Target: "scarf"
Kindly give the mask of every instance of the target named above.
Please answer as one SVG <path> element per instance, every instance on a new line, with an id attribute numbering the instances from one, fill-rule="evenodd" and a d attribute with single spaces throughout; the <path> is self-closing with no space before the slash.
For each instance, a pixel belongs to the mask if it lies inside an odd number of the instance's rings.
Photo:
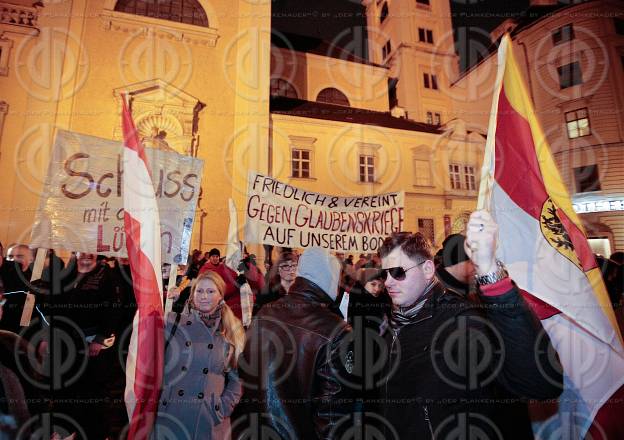
<path id="1" fill-rule="evenodd" d="M 412 304 L 405 307 L 393 306 L 391 320 L 391 327 L 396 330 L 403 326 L 412 322 L 418 313 L 424 306 L 430 296 L 429 294 L 435 286 L 439 285 L 439 281 L 434 277 L 426 287 L 422 295 Z"/>
<path id="2" fill-rule="evenodd" d="M 195 310 L 199 317 L 202 321 L 208 328 L 216 328 L 220 321 L 221 316 L 221 312 L 225 303 L 222 299 L 215 309 L 210 313 L 203 313 L 196 309 Z"/>

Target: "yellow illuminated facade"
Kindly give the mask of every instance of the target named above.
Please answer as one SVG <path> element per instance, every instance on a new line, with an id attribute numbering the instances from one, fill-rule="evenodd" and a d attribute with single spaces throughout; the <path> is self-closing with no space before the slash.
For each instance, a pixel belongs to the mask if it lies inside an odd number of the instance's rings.
<path id="1" fill-rule="evenodd" d="M 369 32 L 370 61 L 362 60 L 334 47 L 302 50 L 296 40 L 271 44 L 270 1 L 227 0 L 197 0 L 191 9 L 167 15 L 162 10 L 146 15 L 141 1 L 87 0 L 36 3 L 15 0 L 0 3 L 0 174 L 4 180 L 0 188 L 0 240 L 4 243 L 27 242 L 46 173 L 53 136 L 58 128 L 120 141 L 121 92 L 130 92 L 134 119 L 146 146 L 197 156 L 205 161 L 201 198 L 195 220 L 192 248 L 225 247 L 228 224 L 228 198 L 233 197 L 239 211 L 239 225 L 243 225 L 248 170 L 258 171 L 311 191 L 340 195 L 367 195 L 404 190 L 406 194 L 405 229 L 422 231 L 439 245 L 446 234 L 460 229 L 476 203 L 479 171 L 484 143 L 483 130 L 452 116 L 452 98 L 446 91 L 457 72 L 457 61 L 449 42 L 441 49 L 426 41 L 430 30 L 437 43 L 451 31 L 448 1 L 434 2 L 417 10 L 431 27 L 420 42 L 419 20 L 406 21 L 397 11 L 415 2 L 389 1 L 391 14 L 380 23 L 378 1 L 365 3 Z M 387 35 L 392 41 L 387 49 L 379 43 Z"/>

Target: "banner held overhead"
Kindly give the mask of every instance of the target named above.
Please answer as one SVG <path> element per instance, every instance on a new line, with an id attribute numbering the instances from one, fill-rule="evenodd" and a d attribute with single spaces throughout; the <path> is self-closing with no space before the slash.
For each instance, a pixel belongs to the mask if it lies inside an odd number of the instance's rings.
<path id="1" fill-rule="evenodd" d="M 60 130 L 56 136 L 46 179 L 33 227 L 31 246 L 93 253 L 107 256 L 126 257 L 123 204 L 123 190 L 124 173 L 122 155 L 123 147 L 121 142 Z M 157 199 L 161 225 L 162 261 L 166 263 L 185 263 L 188 255 L 193 222 L 200 188 L 203 166 L 202 160 L 172 152 L 154 149 L 145 149 L 153 180 L 153 185 Z"/>
<path id="2" fill-rule="evenodd" d="M 386 236 L 402 230 L 404 219 L 404 192 L 396 192 L 377 195 L 350 197 L 344 197 L 310 192 L 255 172 L 249 173 L 246 213 L 245 242 L 295 248 L 320 247 L 337 252 L 353 252 L 368 253 L 376 252 Z"/>

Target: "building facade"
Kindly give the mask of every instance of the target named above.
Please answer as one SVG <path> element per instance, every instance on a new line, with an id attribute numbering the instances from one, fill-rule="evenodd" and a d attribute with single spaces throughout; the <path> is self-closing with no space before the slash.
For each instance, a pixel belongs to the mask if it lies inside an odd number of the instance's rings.
<path id="1" fill-rule="evenodd" d="M 333 44 L 272 32 L 270 25 L 270 2 L 206 1 L 77 0 L 66 2 L 29 2 L 16 0 L 1 3 L 0 72 L 0 172 L 5 179 L 0 189 L 0 240 L 5 243 L 28 242 L 33 219 L 44 182 L 54 133 L 59 128 L 110 139 L 120 139 L 121 92 L 130 92 L 136 126 L 148 147 L 170 149 L 205 160 L 201 197 L 195 221 L 192 248 L 224 247 L 228 225 L 227 200 L 232 196 L 239 210 L 239 225 L 243 225 L 248 170 L 255 170 L 312 191 L 340 195 L 366 195 L 406 190 L 406 229 L 423 231 L 436 245 L 450 232 L 461 230 L 476 201 L 479 170 L 484 144 L 483 131 L 460 119 L 450 117 L 450 96 L 443 91 L 452 81 L 441 66 L 449 59 L 457 63 L 449 42 L 437 61 L 434 43 L 451 31 L 448 1 L 416 2 L 418 18 L 399 13 L 413 3 L 400 0 L 365 3 L 371 57 L 364 61 Z M 376 49 L 382 34 L 391 37 L 385 55 Z M 427 17 L 423 43 L 419 22 Z M 382 2 L 390 9 L 384 18 Z"/>
<path id="2" fill-rule="evenodd" d="M 614 251 L 624 251 L 624 7 L 620 1 L 596 0 L 562 6 L 556 2 L 542 1 L 530 8 L 524 18 L 507 20 L 491 33 L 493 42 L 498 41 L 504 32 L 510 32 L 516 57 L 521 67 L 538 116 L 563 179 L 587 231 L 590 243 L 595 252 L 608 256 Z M 487 125 L 497 62 L 494 52 L 452 84 L 455 114 L 481 126 Z"/>
<path id="3" fill-rule="evenodd" d="M 42 2 L 14 0 L 0 3 L 0 88 L 1 92 L 0 173 L 4 181 L 0 188 L 0 240 L 4 243 L 29 242 L 31 225 L 44 182 L 54 134 L 58 128 L 120 141 L 121 91 L 130 93 L 133 115 L 140 135 L 150 147 L 170 149 L 202 158 L 205 162 L 201 199 L 195 221 L 194 246 L 222 243 L 227 233 L 227 203 L 230 196 L 243 206 L 248 168 L 267 172 L 266 150 L 268 143 L 270 47 L 270 5 L 266 2 L 194 0 L 159 2 L 126 0 Z"/>

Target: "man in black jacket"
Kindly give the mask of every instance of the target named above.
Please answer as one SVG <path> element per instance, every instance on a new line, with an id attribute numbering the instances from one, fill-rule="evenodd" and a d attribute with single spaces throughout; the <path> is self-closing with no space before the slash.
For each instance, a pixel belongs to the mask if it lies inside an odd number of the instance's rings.
<path id="1" fill-rule="evenodd" d="M 391 329 L 385 336 L 390 349 L 382 391 L 382 408 L 387 439 L 433 439 L 454 438 L 531 439 L 532 435 L 526 404 L 526 400 L 555 398 L 560 394 L 562 379 L 560 365 L 547 359 L 550 343 L 540 324 L 523 300 L 517 288 L 509 278 L 503 264 L 495 259 L 497 225 L 487 212 L 477 211 L 471 217 L 467 227 L 466 251 L 475 266 L 482 306 L 445 289 L 437 279 L 429 245 L 421 234 L 396 233 L 386 239 L 380 251 L 386 288 L 393 302 Z"/>
<path id="2" fill-rule="evenodd" d="M 299 259 L 297 277 L 288 294 L 262 308 L 254 318 L 248 331 L 245 349 L 239 360 L 239 374 L 244 384 L 244 393 L 240 403 L 231 418 L 233 439 L 273 438 L 296 439 L 322 439 L 339 438 L 340 420 L 352 410 L 345 379 L 352 368 L 352 356 L 349 352 L 347 342 L 351 329 L 343 320 L 335 304 L 339 284 L 340 262 L 326 251 L 319 248 L 309 248 Z"/>
<path id="3" fill-rule="evenodd" d="M 451 234 L 442 242 L 442 249 L 435 255 L 436 265 L 436 276 L 438 280 L 446 289 L 471 300 L 475 299 L 475 293 L 474 278 L 475 270 L 474 265 L 468 256 L 465 250 L 465 237 L 461 234 Z"/>
<path id="4" fill-rule="evenodd" d="M 31 264 L 33 260 L 32 251 L 25 245 L 19 244 L 8 247 L 6 261 L 1 261 L 2 258 L 0 254 L 0 277 L 5 291 L 10 293 L 5 298 L 7 301 L 4 307 L 4 317 L 0 325 L 0 329 L 18 333 L 21 331 L 20 322 L 26 296 L 24 292 L 31 291 L 30 280 L 32 273 L 32 268 Z"/>
<path id="5" fill-rule="evenodd" d="M 118 287 L 109 267 L 98 263 L 94 254 L 79 252 L 77 256 L 76 272 L 72 282 L 63 292 L 49 296 L 49 304 L 42 304 L 43 314 L 51 315 L 51 325 L 57 333 L 67 335 L 67 350 L 52 350 L 51 354 L 56 357 L 57 364 L 65 367 L 57 379 L 61 388 L 55 391 L 55 409 L 72 417 L 81 425 L 89 439 L 106 438 L 110 426 L 109 422 L 112 410 L 109 388 L 114 363 L 118 361 L 115 351 L 111 348 L 114 332 L 118 330 L 119 320 L 121 311 Z"/>

